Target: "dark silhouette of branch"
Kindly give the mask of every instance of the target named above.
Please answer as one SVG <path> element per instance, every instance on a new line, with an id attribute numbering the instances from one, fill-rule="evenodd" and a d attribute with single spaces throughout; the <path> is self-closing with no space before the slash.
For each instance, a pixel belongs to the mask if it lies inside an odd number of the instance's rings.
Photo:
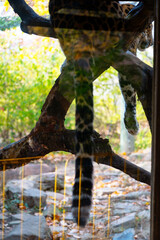
<path id="1" fill-rule="evenodd" d="M 50 27 L 51 25 L 50 20 L 49 20 L 38 15 L 24 0 L 9 0 L 9 2 L 14 11 L 18 14 L 22 21 L 28 25 L 39 26 L 46 27 Z"/>
<path id="2" fill-rule="evenodd" d="M 56 35 L 51 25 L 51 24 L 50 20 L 40 16 L 23 0 L 9 0 L 9 2 L 14 11 L 18 14 L 22 21 L 20 26 L 22 31 L 29 34 L 35 34 L 37 35 L 51 37 L 56 38 Z"/>
<path id="3" fill-rule="evenodd" d="M 58 131 L 53 133 L 49 132 L 42 133 L 40 132 L 34 136 L 28 136 L 13 144 L 9 145 L 1 151 L 0 156 L 7 156 L 15 154 L 15 150 L 17 150 L 18 156 L 11 161 L 6 159 L 0 166 L 0 171 L 4 170 L 3 169 L 3 165 L 5 163 L 6 169 L 18 167 L 29 162 L 37 159 L 52 151 L 65 151 L 70 152 L 74 154 L 75 152 L 75 131 L 67 130 L 62 131 Z M 94 149 L 95 161 L 100 164 L 108 165 L 120 170 L 137 180 L 150 185 L 150 178 L 151 176 L 149 172 L 145 170 L 126 160 L 112 151 L 108 140 L 100 138 L 97 133 L 94 133 Z"/>

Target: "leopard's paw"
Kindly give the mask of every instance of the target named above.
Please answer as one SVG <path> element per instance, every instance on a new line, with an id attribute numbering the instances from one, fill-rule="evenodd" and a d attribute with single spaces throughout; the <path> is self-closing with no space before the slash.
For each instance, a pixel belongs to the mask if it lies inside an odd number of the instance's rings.
<path id="1" fill-rule="evenodd" d="M 131 135 L 137 135 L 139 130 L 139 124 L 136 118 L 136 112 L 133 108 L 132 110 L 130 109 L 126 109 L 126 111 L 124 117 L 124 123 L 127 130 Z"/>

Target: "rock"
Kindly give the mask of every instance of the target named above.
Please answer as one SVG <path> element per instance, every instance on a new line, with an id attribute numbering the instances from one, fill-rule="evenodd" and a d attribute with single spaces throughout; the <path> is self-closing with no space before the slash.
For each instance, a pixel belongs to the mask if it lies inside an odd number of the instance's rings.
<path id="1" fill-rule="evenodd" d="M 108 217 L 101 217 L 99 216 L 98 220 L 96 217 L 95 222 L 97 224 L 104 223 L 106 226 L 108 223 Z M 93 217 L 89 219 L 91 222 L 93 221 Z M 111 217 L 110 220 L 111 222 Z"/>
<path id="2" fill-rule="evenodd" d="M 46 205 L 46 200 L 47 196 L 42 190 L 52 190 L 54 189 L 55 179 L 55 174 L 53 173 L 49 173 L 45 174 L 42 174 L 42 175 L 40 179 L 40 175 L 36 175 L 27 177 L 22 180 L 13 180 L 9 181 L 6 185 L 6 197 L 8 208 L 12 213 L 16 213 L 18 209 L 18 205 L 21 199 L 22 193 L 23 195 L 23 200 L 27 207 L 31 208 L 35 207 L 39 208 L 40 195 L 41 197 L 41 205 L 42 207 Z M 62 175 L 58 175 L 57 178 L 57 190 L 63 189 L 64 185 L 64 179 Z M 40 182 L 41 180 L 41 191 L 36 188 L 40 188 Z M 61 197 L 59 196 L 57 192 L 57 197 Z"/>
<path id="3" fill-rule="evenodd" d="M 138 239 L 150 239 L 150 212 L 149 210 L 145 210 L 143 211 L 142 211 L 137 214 L 137 215 L 138 220 L 137 218 L 138 226 L 137 224 L 138 231 L 138 235 L 137 233 Z"/>
<path id="4" fill-rule="evenodd" d="M 113 211 L 113 215 L 120 215 L 128 213 L 136 212 L 140 210 L 141 207 L 138 205 L 134 205 L 133 202 L 129 201 L 125 201 L 123 202 L 119 202 L 114 204 L 113 209 L 114 207 Z"/>
<path id="5" fill-rule="evenodd" d="M 28 181 L 24 179 L 23 181 L 21 180 L 13 180 L 7 183 L 6 188 L 6 194 L 5 192 L 6 198 L 6 203 L 8 207 L 9 210 L 13 213 L 17 212 L 19 210 L 18 207 L 19 202 L 20 204 L 22 193 L 23 195 L 23 197 L 24 205 L 30 208 L 35 208 L 33 207 L 39 208 L 39 204 L 40 198 L 41 196 L 41 205 L 43 208 L 46 204 L 47 194 L 44 192 L 34 188 L 35 182 L 33 181 Z"/>
<path id="6" fill-rule="evenodd" d="M 31 188 L 33 189 L 25 189 L 23 193 L 23 199 L 25 205 L 26 203 L 29 208 L 39 208 L 39 207 L 40 197 L 41 199 L 41 207 L 44 207 L 46 204 L 47 194 L 43 191 L 39 191 L 41 190 L 37 189 Z"/>
<path id="7" fill-rule="evenodd" d="M 129 159 L 131 161 L 140 159 L 141 161 L 143 159 L 145 161 L 151 161 L 151 148 L 150 148 L 143 150 L 143 153 L 137 153 L 139 152 L 130 154 Z"/>
<path id="8" fill-rule="evenodd" d="M 94 239 L 91 233 L 85 233 L 84 231 L 83 238 L 80 238 L 84 240 L 89 240 L 90 238 L 90 240 L 93 239 Z"/>
<path id="9" fill-rule="evenodd" d="M 44 191 L 54 191 L 55 183 L 55 173 L 45 173 L 41 175 L 41 179 L 40 178 L 40 175 L 29 176 L 25 179 L 29 181 L 34 181 L 34 187 L 36 188 L 40 188 L 40 180 L 41 180 L 41 188 Z M 64 176 L 59 174 L 57 174 L 57 190 L 61 190 L 64 189 Z"/>
<path id="10" fill-rule="evenodd" d="M 23 221 L 33 220 L 32 221 L 35 219 L 35 216 L 27 213 L 23 212 Z M 22 214 L 20 213 L 16 214 L 13 214 L 12 217 L 13 222 L 15 220 L 22 220 Z"/>
<path id="11" fill-rule="evenodd" d="M 41 167 L 40 163 L 30 163 L 24 166 L 24 177 L 30 176 L 33 175 L 40 175 L 40 167 Z M 55 166 L 50 166 L 44 163 L 42 165 L 42 175 L 43 173 L 47 173 L 52 172 L 52 174 L 55 170 Z"/>
<path id="12" fill-rule="evenodd" d="M 150 210 L 145 210 L 143 211 L 142 211 L 137 214 L 138 218 L 142 219 L 140 220 L 145 220 L 146 222 L 146 220 L 150 221 Z"/>
<path id="13" fill-rule="evenodd" d="M 110 228 L 111 226 L 112 231 L 115 232 L 121 232 L 125 230 L 126 229 L 130 228 L 134 228 L 136 224 L 136 218 L 135 220 L 136 213 L 132 213 L 130 214 L 129 214 L 126 216 L 112 222 Z"/>
<path id="14" fill-rule="evenodd" d="M 22 190 L 34 188 L 34 181 L 28 181 L 24 179 L 23 181 L 21 180 L 13 180 L 9 181 L 6 185 L 5 192 L 6 192 L 5 194 L 8 199 L 11 199 L 15 198 L 15 194 L 16 196 L 20 196 L 22 192 Z"/>
<path id="15" fill-rule="evenodd" d="M 143 168 L 148 171 L 151 172 L 151 161 L 149 164 L 147 161 L 143 162 L 143 161 L 138 165 L 142 168 Z"/>
<path id="16" fill-rule="evenodd" d="M 5 185 L 8 181 L 12 180 L 21 178 L 20 177 L 20 169 L 22 168 L 18 168 L 14 169 L 9 169 L 5 171 Z M 4 188 L 3 187 L 3 179 L 2 181 L 3 177 L 3 172 L 0 172 L 0 180 L 1 178 L 0 185 L 0 189 Z"/>
<path id="17" fill-rule="evenodd" d="M 21 223 L 21 220 L 15 220 L 17 221 L 12 221 L 7 224 L 10 226 L 17 225 Z"/>
<path id="18" fill-rule="evenodd" d="M 56 201 L 62 201 L 64 199 L 64 195 L 60 193 L 56 192 L 56 195 L 55 192 L 48 191 L 44 192 L 47 194 L 47 198 L 50 200 L 53 199 L 54 200 L 56 196 Z M 69 199 L 65 197 L 66 201 Z"/>
<path id="19" fill-rule="evenodd" d="M 69 237 L 65 238 L 65 240 L 76 240 L 77 238 L 72 237 Z"/>
<path id="20" fill-rule="evenodd" d="M 128 229 L 123 232 L 119 234 L 115 234 L 113 238 L 113 240 L 134 240 L 135 230 L 132 228 L 130 228 Z"/>
<path id="21" fill-rule="evenodd" d="M 102 182 L 105 183 L 111 183 L 113 180 L 113 179 L 103 179 Z M 118 176 L 117 178 L 114 178 L 114 182 L 115 181 L 118 180 Z"/>
<path id="22" fill-rule="evenodd" d="M 145 156 L 145 154 L 144 153 L 140 153 L 136 152 L 137 153 L 133 153 L 129 155 L 129 160 L 131 161 L 138 160 L 142 160 Z"/>
<path id="23" fill-rule="evenodd" d="M 32 183 L 31 182 L 26 184 L 20 180 L 10 180 L 6 185 L 5 191 L 6 205 L 7 210 L 11 212 L 12 213 L 16 213 L 21 210 L 18 207 L 19 202 L 20 204 L 21 199 L 21 195 L 24 190 L 22 192 L 22 187 L 24 186 L 23 190 L 26 187 L 32 188 L 34 184 Z"/>
<path id="24" fill-rule="evenodd" d="M 35 216 L 28 213 L 23 212 L 23 221 L 29 220 L 30 218 L 34 218 Z M 17 220 L 22 220 L 22 214 L 20 213 L 16 213 L 18 214 L 12 214 L 12 221 Z"/>
<path id="25" fill-rule="evenodd" d="M 66 195 L 68 196 L 72 196 L 73 188 L 73 186 L 66 186 Z M 62 192 L 60 193 L 64 195 L 64 189 L 59 192 Z"/>
<path id="26" fill-rule="evenodd" d="M 23 172 L 24 177 L 26 177 L 32 175 L 39 175 L 40 173 L 40 163 L 30 163 L 24 166 L 24 174 Z M 6 183 L 11 180 L 17 179 L 18 181 L 21 178 L 22 174 L 22 167 L 18 167 L 20 168 L 13 169 L 9 169 L 5 171 L 5 183 Z M 44 163 L 42 165 L 42 173 L 47 173 L 52 172 L 52 174 L 55 170 L 55 166 L 50 166 Z M 0 181 L 0 189 L 2 189 L 3 185 L 3 181 Z M 3 179 L 3 172 L 0 172 L 0 179 Z"/>
<path id="27" fill-rule="evenodd" d="M 56 211 L 55 214 L 55 215 L 60 216 L 61 216 L 61 212 L 60 211 L 57 207 L 55 209 L 54 206 L 55 205 L 51 204 L 47 206 L 46 206 L 43 211 L 43 212 L 44 217 L 49 217 L 53 218 L 54 210 Z"/>
<path id="28" fill-rule="evenodd" d="M 111 187 L 113 188 L 104 188 L 98 189 L 97 188 L 96 193 L 98 196 L 102 196 L 108 194 L 108 195 L 118 191 L 122 191 L 124 189 L 116 187 Z"/>
<path id="29" fill-rule="evenodd" d="M 145 155 L 144 160 L 150 162 L 151 162 L 151 148 Z"/>
<path id="30" fill-rule="evenodd" d="M 125 200 L 139 199 L 138 198 L 142 196 L 143 196 L 147 197 L 145 196 L 150 196 L 151 192 L 150 194 L 150 191 L 137 191 L 135 192 L 131 192 L 125 195 L 124 194 Z"/>
<path id="31" fill-rule="evenodd" d="M 55 174 L 53 173 L 49 173 L 47 174 L 42 174 L 42 175 L 41 179 L 40 179 L 40 175 L 36 175 L 30 176 L 21 180 L 13 180 L 9 181 L 6 185 L 6 193 L 8 197 L 8 198 L 12 198 L 14 194 L 18 194 L 22 192 L 22 186 L 23 188 L 23 189 L 40 188 L 40 180 L 41 180 L 41 190 L 47 191 L 45 190 L 54 190 L 55 178 Z M 57 190 L 62 190 L 64 187 L 64 177 L 61 175 L 57 175 Z"/>
<path id="32" fill-rule="evenodd" d="M 45 218 L 42 216 L 36 216 L 30 215 L 29 218 L 27 213 L 27 217 L 25 217 L 25 213 L 23 213 L 23 226 L 21 222 L 21 224 L 15 225 L 14 229 L 5 237 L 5 240 L 16 240 L 21 239 L 21 234 L 23 240 L 27 239 L 38 240 L 45 240 L 43 239 L 51 240 L 52 238 L 52 234 L 49 228 L 46 224 Z"/>
<path id="33" fill-rule="evenodd" d="M 67 228 L 62 226 L 51 226 L 49 227 L 51 231 L 52 232 L 56 232 L 56 233 L 64 231 L 67 231 Z"/>
<path id="34" fill-rule="evenodd" d="M 129 157 L 129 161 L 133 162 L 133 161 L 137 160 L 135 161 L 139 160 L 138 163 L 139 166 L 147 170 L 147 171 L 151 171 L 151 149 L 145 149 L 147 150 L 143 151 L 143 153 L 132 153 Z"/>
<path id="35" fill-rule="evenodd" d="M 67 212 L 69 213 L 65 213 L 65 221 L 73 221 L 73 217 L 71 212 Z"/>
<path id="36" fill-rule="evenodd" d="M 3 219 L 6 220 L 8 219 L 8 217 L 4 212 L 4 217 L 2 213 L 0 213 L 0 223 Z"/>
<path id="37" fill-rule="evenodd" d="M 62 206 L 65 211 L 67 212 L 71 212 L 71 207 L 72 206 L 64 205 Z"/>
<path id="38" fill-rule="evenodd" d="M 120 195 L 116 195 L 112 196 L 112 201 L 127 200 L 133 200 L 137 199 L 142 196 L 150 196 L 150 191 L 134 191 L 136 192 L 131 192 L 124 195 L 125 194 Z"/>
<path id="39" fill-rule="evenodd" d="M 98 168 L 102 170 L 100 172 L 95 175 L 98 176 L 109 179 L 114 179 L 118 177 L 121 173 L 119 170 L 113 169 L 111 170 L 113 171 L 110 170 L 108 166 L 98 165 Z M 107 170 L 109 169 L 109 171 Z M 95 166 L 96 168 L 96 165 Z"/>

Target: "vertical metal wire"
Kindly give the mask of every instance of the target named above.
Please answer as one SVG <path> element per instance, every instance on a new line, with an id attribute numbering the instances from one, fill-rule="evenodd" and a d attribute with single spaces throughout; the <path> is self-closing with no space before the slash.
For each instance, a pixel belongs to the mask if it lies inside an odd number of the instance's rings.
<path id="1" fill-rule="evenodd" d="M 65 199 L 66 195 L 66 177 L 67 169 L 68 161 L 67 159 L 65 165 L 64 180 L 64 195 L 63 204 L 66 204 L 66 197 Z M 64 229 L 65 215 L 65 209 L 63 209 L 63 229 L 62 240 L 64 240 L 65 232 L 64 234 Z"/>
<path id="2" fill-rule="evenodd" d="M 42 215 L 41 211 L 42 201 L 41 197 L 42 185 L 42 160 L 40 160 L 40 193 L 39 208 L 39 240 L 40 240 L 41 236 L 40 238 L 41 230 L 41 215 Z"/>
<path id="3" fill-rule="evenodd" d="M 24 164 L 22 164 L 22 177 L 21 175 L 22 179 L 21 178 L 22 183 L 21 188 L 22 188 L 21 195 L 21 204 L 20 202 L 21 210 L 21 240 L 23 239 L 23 208 L 24 204 L 23 199 L 23 185 L 24 171 Z"/>
<path id="4" fill-rule="evenodd" d="M 110 206 L 111 200 L 111 196 L 109 193 L 108 200 L 108 221 L 107 234 L 107 238 L 109 238 L 110 232 Z"/>
<path id="5" fill-rule="evenodd" d="M 56 198 L 57 184 L 57 166 L 55 166 L 55 178 L 54 191 L 54 213 L 53 214 L 54 218 L 53 219 L 55 223 L 56 217 Z"/>
<path id="6" fill-rule="evenodd" d="M 3 166 L 3 201 L 2 216 L 2 240 L 4 240 L 4 236 L 5 226 L 5 215 L 4 217 L 5 211 L 5 171 L 6 167 L 4 163 Z"/>
<path id="7" fill-rule="evenodd" d="M 55 166 L 55 176 L 54 191 L 54 201 L 53 216 L 53 233 L 52 231 L 53 238 L 54 240 L 54 233 L 55 227 L 56 213 L 56 199 L 57 185 L 57 166 Z"/>

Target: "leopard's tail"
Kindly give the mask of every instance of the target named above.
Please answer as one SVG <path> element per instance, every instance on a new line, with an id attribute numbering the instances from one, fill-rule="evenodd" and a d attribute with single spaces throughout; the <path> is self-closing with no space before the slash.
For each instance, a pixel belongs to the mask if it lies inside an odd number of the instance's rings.
<path id="1" fill-rule="evenodd" d="M 75 182 L 73 188 L 72 211 L 73 217 L 78 225 L 84 227 L 88 221 L 89 218 L 92 201 L 93 174 L 93 146 L 92 142 L 93 124 L 93 86 L 91 81 L 89 81 L 91 72 L 90 72 L 88 62 L 84 59 L 75 63 L 75 83 L 76 105 L 76 157 L 75 178 Z"/>

